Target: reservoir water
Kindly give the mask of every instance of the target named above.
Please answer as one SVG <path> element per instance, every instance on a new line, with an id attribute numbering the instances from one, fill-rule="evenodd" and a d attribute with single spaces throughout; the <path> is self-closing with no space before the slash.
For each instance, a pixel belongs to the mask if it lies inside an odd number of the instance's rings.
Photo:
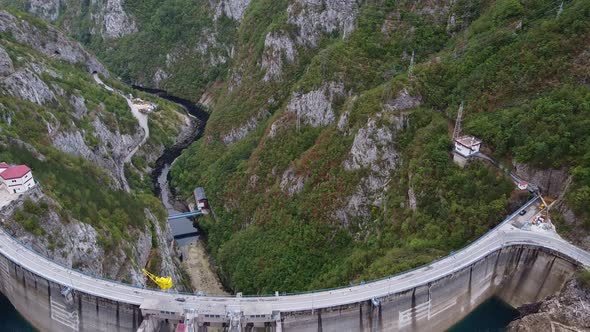
<path id="1" fill-rule="evenodd" d="M 0 293 L 0 331 L 21 332 L 32 332 L 37 330 L 23 318 L 9 301 L 4 295 Z"/>
<path id="2" fill-rule="evenodd" d="M 480 305 L 466 317 L 461 321 L 447 331 L 450 332 L 503 332 L 511 321 L 517 318 L 519 314 L 519 312 L 498 298 L 491 298 Z"/>

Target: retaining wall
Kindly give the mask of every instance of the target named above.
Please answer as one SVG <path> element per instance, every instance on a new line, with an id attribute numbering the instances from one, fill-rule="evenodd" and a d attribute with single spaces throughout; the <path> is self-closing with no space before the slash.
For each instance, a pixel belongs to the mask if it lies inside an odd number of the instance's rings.
<path id="1" fill-rule="evenodd" d="M 280 323 L 268 322 L 262 330 L 275 331 L 442 331 L 450 327 L 467 315 L 470 311 L 495 294 L 513 306 L 539 301 L 549 295 L 558 292 L 575 271 L 576 264 L 559 253 L 533 246 L 513 246 L 492 252 L 475 264 L 448 275 L 436 281 L 381 298 L 343 306 L 297 312 L 282 312 Z M 35 275 L 0 255 L 0 290 L 26 319 L 42 331 L 92 331 L 119 332 L 136 331 L 144 320 L 138 306 L 114 301 L 74 291 L 69 293 L 66 285 L 55 284 Z M 151 322 L 145 321 L 142 331 L 169 330 L 173 327 L 165 322 Z M 199 332 L 221 328 L 219 323 L 212 323 L 210 327 L 200 325 Z M 242 330 L 260 330 L 249 326 L 243 326 Z"/>

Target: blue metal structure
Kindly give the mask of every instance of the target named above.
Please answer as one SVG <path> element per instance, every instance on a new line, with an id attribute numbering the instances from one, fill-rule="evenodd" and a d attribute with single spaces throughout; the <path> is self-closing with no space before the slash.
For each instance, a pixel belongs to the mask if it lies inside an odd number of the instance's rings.
<path id="1" fill-rule="evenodd" d="M 172 220 L 190 217 L 199 216 L 203 214 L 201 211 L 190 211 L 192 212 L 181 213 L 179 214 L 169 215 L 168 220 Z"/>

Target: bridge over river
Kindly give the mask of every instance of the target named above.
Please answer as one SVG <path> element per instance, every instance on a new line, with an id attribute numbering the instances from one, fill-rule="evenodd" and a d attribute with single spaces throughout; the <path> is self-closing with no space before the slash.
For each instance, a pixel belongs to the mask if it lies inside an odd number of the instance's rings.
<path id="1" fill-rule="evenodd" d="M 342 331 L 346 330 L 393 331 L 443 330 L 451 326 L 479 304 L 495 294 L 513 305 L 536 301 L 559 290 L 579 265 L 590 267 L 590 254 L 566 241 L 553 232 L 534 232 L 521 230 L 514 226 L 519 219 L 535 213 L 539 203 L 536 197 L 506 218 L 502 223 L 466 248 L 429 264 L 407 272 L 355 286 L 290 295 L 248 296 L 202 296 L 145 289 L 88 275 L 53 262 L 26 247 L 0 229 L 0 262 L 1 290 L 24 316 L 40 329 L 52 331 L 156 331 L 203 331 L 217 327 L 232 331 L 250 331 L 261 329 L 276 331 Z M 528 214 L 521 216 L 517 213 L 525 209 Z"/>

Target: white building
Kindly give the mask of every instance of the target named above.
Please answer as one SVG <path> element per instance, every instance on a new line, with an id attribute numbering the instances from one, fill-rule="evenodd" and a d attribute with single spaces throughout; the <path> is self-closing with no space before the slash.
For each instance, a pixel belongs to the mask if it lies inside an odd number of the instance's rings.
<path id="1" fill-rule="evenodd" d="M 465 157 L 469 157 L 479 152 L 481 145 L 481 140 L 478 139 L 472 136 L 463 136 L 456 138 L 454 143 L 455 145 L 455 152 L 459 153 L 460 155 Z"/>
<path id="2" fill-rule="evenodd" d="M 27 191 L 32 188 L 35 184 L 30 168 L 25 165 L 18 165 L 12 166 L 5 163 L 0 163 L 0 178 L 1 182 L 0 187 L 12 194 L 22 193 Z"/>
<path id="3" fill-rule="evenodd" d="M 518 189 L 522 190 L 526 190 L 528 187 L 528 183 L 526 181 L 522 180 L 520 182 L 519 180 L 518 186 L 517 184 L 518 188 Z"/>

